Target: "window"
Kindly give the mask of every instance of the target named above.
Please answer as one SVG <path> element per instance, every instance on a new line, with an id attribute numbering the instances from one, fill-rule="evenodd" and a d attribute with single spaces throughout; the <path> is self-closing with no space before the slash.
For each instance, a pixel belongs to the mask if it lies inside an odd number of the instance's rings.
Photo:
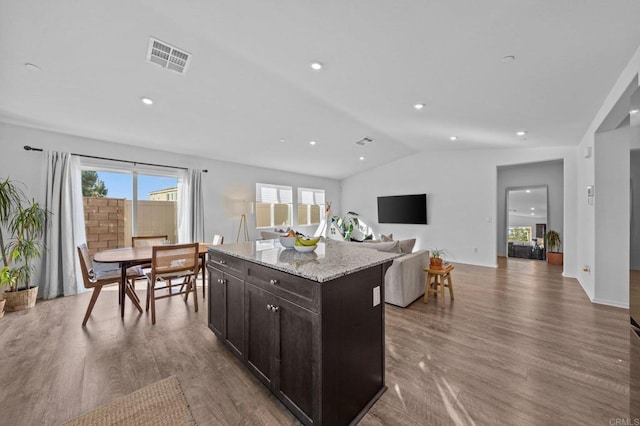
<path id="1" fill-rule="evenodd" d="M 508 234 L 508 241 L 513 242 L 530 242 L 532 239 L 532 227 L 525 227 L 521 226 L 519 227 L 509 227 Z"/>
<path id="2" fill-rule="evenodd" d="M 325 191 L 318 189 L 298 188 L 297 211 L 297 225 L 319 225 L 323 217 L 325 205 Z"/>
<path id="3" fill-rule="evenodd" d="M 292 187 L 258 183 L 256 185 L 256 228 L 287 227 L 291 226 L 292 220 Z"/>
<path id="4" fill-rule="evenodd" d="M 97 166 L 93 167 L 85 166 L 82 171 L 82 180 L 83 202 L 88 247 L 91 255 L 100 250 L 131 246 L 131 236 L 152 235 L 166 235 L 171 242 L 177 242 L 177 174 L 157 174 L 153 171 L 142 173 L 135 171 Z"/>

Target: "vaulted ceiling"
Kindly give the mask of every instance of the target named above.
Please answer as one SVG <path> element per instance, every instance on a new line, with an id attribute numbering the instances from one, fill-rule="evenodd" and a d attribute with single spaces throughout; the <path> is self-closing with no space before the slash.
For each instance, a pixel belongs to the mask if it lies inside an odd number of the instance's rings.
<path id="1" fill-rule="evenodd" d="M 640 2 L 633 0 L 565 0 L 555 1 L 471 0 L 433 1 L 333 0 L 171 1 L 167 0 L 89 1 L 0 0 L 0 121 L 122 143 L 316 175 L 341 178 L 419 151 L 541 146 L 577 144 L 625 65 L 640 45 Z M 193 55 L 184 76 L 145 60 L 150 36 L 171 44 Z M 313 60 L 325 64 L 318 72 L 309 67 Z M 364 146 L 354 144 L 366 136 L 374 141 Z M 143 96 L 154 100 L 150 107 L 140 102 Z M 36 64 L 40 71 L 25 67 L 26 63 Z M 414 104 L 426 105 L 417 111 Z"/>

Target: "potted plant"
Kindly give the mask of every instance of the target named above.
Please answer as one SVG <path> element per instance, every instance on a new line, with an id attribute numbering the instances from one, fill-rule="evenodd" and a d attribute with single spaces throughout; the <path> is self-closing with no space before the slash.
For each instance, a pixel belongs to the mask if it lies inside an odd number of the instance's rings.
<path id="1" fill-rule="evenodd" d="M 430 269 L 434 269 L 438 270 L 443 268 L 442 264 L 443 264 L 443 257 L 445 253 L 445 251 L 446 250 L 442 249 L 435 248 L 430 250 Z"/>
<path id="2" fill-rule="evenodd" d="M 0 230 L 0 250 L 2 254 L 3 267 L 0 273 L 0 286 L 8 286 L 3 295 L 6 311 L 15 311 L 29 308 L 35 305 L 38 288 L 30 284 L 35 268 L 32 262 L 41 256 L 43 248 L 42 238 L 44 234 L 45 224 L 48 212 L 42 208 L 36 200 L 26 200 L 22 191 L 8 178 L 0 183 L 0 222 L 10 235 L 8 242 L 3 234 L 4 230 Z"/>
<path id="3" fill-rule="evenodd" d="M 549 264 L 556 265 L 563 265 L 563 253 L 559 251 L 561 246 L 561 241 L 560 236 L 558 232 L 554 230 L 549 230 L 545 235 L 545 246 L 547 249 L 547 260 Z"/>

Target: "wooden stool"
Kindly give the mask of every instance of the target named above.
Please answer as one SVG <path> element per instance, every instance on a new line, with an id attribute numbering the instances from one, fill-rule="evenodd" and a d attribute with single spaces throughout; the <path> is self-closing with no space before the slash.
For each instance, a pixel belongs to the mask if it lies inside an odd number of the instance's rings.
<path id="1" fill-rule="evenodd" d="M 442 269 L 435 269 L 425 268 L 424 270 L 427 274 L 425 285 L 425 293 L 423 301 L 424 303 L 428 303 L 429 294 L 432 293 L 437 297 L 439 292 L 441 297 L 441 307 L 445 308 L 445 287 L 449 288 L 450 299 L 454 301 L 454 295 L 451 277 L 451 272 L 454 268 L 454 266 L 450 264 Z"/>

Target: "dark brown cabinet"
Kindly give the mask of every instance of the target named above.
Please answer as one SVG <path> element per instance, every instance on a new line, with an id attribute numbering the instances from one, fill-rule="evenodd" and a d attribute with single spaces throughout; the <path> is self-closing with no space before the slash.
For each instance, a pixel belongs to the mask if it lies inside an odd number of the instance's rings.
<path id="1" fill-rule="evenodd" d="M 250 369 L 261 379 L 298 418 L 305 417 L 304 423 L 311 424 L 313 415 L 313 366 L 317 361 L 312 350 L 315 343 L 319 343 L 318 328 L 318 315 L 310 311 L 248 283 L 245 288 L 247 308 L 246 324 L 247 328 L 247 362 Z"/>
<path id="2" fill-rule="evenodd" d="M 209 326 L 247 367 L 304 425 L 339 425 L 357 422 L 386 389 L 384 382 L 384 305 L 384 274 L 390 262 L 373 266 L 322 283 L 277 270 L 210 249 L 209 272 Z"/>
<path id="3" fill-rule="evenodd" d="M 240 278 L 212 267 L 208 264 L 207 269 L 209 280 L 209 328 L 219 337 L 225 340 L 236 355 L 242 358 L 244 351 L 244 281 Z"/>

